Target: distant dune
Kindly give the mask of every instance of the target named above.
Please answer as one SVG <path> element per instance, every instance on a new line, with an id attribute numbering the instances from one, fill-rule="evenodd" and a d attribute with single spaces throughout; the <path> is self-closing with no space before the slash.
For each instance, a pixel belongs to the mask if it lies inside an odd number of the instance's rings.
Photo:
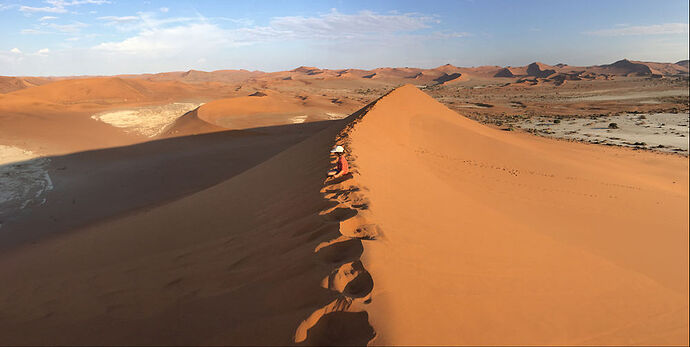
<path id="1" fill-rule="evenodd" d="M 328 113 L 337 112 L 343 108 L 348 108 L 351 102 L 316 95 L 300 97 L 268 90 L 264 90 L 246 96 L 215 100 L 200 107 L 196 113 L 198 119 L 213 125 L 227 129 L 242 129 L 265 126 L 300 123 L 304 122 L 310 119 L 311 121 L 328 119 Z"/>
<path id="2" fill-rule="evenodd" d="M 541 78 L 545 78 L 555 73 L 557 71 L 552 67 L 542 63 L 536 62 L 528 65 L 526 71 L 529 76 L 533 76 Z"/>
<path id="3" fill-rule="evenodd" d="M 173 82 L 159 83 L 153 83 L 141 80 L 134 80 L 111 77 L 109 78 L 91 78 L 63 80 L 32 88 L 17 91 L 12 94 L 18 96 L 27 97 L 59 104 L 93 103 L 98 104 L 130 103 L 150 101 L 164 97 L 173 97 L 178 96 L 186 91 L 184 87 Z"/>
<path id="4" fill-rule="evenodd" d="M 220 70 L 209 72 L 194 70 L 189 70 L 182 72 L 169 72 L 153 74 L 124 75 L 120 75 L 117 77 L 128 78 L 141 78 L 152 81 L 171 81 L 175 80 L 189 83 L 212 82 L 234 83 L 242 81 L 265 74 L 264 72 L 243 70 Z"/>
<path id="5" fill-rule="evenodd" d="M 149 74 L 134 74 L 105 77 L 74 76 L 66 77 L 0 77 L 0 93 L 7 93 L 55 81 L 117 78 L 128 81 L 134 81 L 132 87 L 136 90 L 136 84 L 151 82 L 181 82 L 194 85 L 200 84 L 206 87 L 219 87 L 226 84 L 237 84 L 245 82 L 264 84 L 268 83 L 275 84 L 281 81 L 301 81 L 306 84 L 321 80 L 341 80 L 344 81 L 365 79 L 391 83 L 437 84 L 448 75 L 461 74 L 465 80 L 476 78 L 511 77 L 524 77 L 547 78 L 557 72 L 561 73 L 598 76 L 652 76 L 656 77 L 685 75 L 689 73 L 687 60 L 674 63 L 641 62 L 624 59 L 610 64 L 590 66 L 572 66 L 560 63 L 553 66 L 537 62 L 524 66 L 510 67 L 490 66 L 468 67 L 459 67 L 447 64 L 432 69 L 387 67 L 370 70 L 352 69 L 340 69 L 334 70 L 303 66 L 288 71 L 272 72 L 268 73 L 259 71 L 237 70 L 219 70 L 210 72 L 195 70 Z M 119 87 L 110 85 L 105 89 L 112 88 L 116 91 Z"/>
<path id="6" fill-rule="evenodd" d="M 503 68 L 501 69 L 492 76 L 494 77 L 515 77 L 515 75 L 511 69 L 507 68 Z"/>

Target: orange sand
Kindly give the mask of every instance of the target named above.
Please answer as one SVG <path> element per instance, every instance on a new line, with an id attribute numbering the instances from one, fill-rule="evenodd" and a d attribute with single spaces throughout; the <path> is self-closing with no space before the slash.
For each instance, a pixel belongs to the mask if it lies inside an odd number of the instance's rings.
<path id="1" fill-rule="evenodd" d="M 381 345 L 400 344 L 683 344 L 688 342 L 688 159 L 679 157 L 555 141 L 491 129 L 457 115 L 409 84 L 384 97 L 358 122 L 351 135 L 351 147 L 358 172 L 355 179 L 370 201 L 369 219 L 382 227 L 384 239 L 366 244 L 363 259 L 375 282 L 371 305 L 366 307 L 378 336 L 372 343 Z"/>
<path id="2" fill-rule="evenodd" d="M 0 253 L 0 344 L 262 344 L 354 345 L 505 344 L 688 344 L 688 158 L 558 141 L 488 128 L 456 114 L 409 84 L 333 125 L 208 189 L 49 236 L 53 223 L 65 223 L 50 215 L 42 225 L 47 236 Z M 68 102 L 91 104 L 89 88 L 101 83 L 110 89 L 94 91 L 102 101 L 108 101 L 116 90 L 143 102 L 156 101 L 161 94 L 198 95 L 199 90 L 181 83 L 109 79 L 85 87 L 74 81 L 57 82 L 8 94 L 0 100 L 19 100 L 16 105 L 40 104 L 55 115 L 70 115 Z M 174 129 L 185 132 L 220 131 L 205 121 L 265 97 L 243 97 L 210 103 L 183 118 Z M 353 178 L 323 182 L 330 164 L 327 151 L 334 143 L 345 144 Z M 63 129 L 72 123 L 117 142 L 138 141 L 124 138 L 106 125 L 89 121 L 84 110 L 64 119 Z M 212 134 L 205 142 L 159 142 L 151 155 L 159 156 L 175 146 L 217 146 L 229 138 Z M 491 75 L 500 69 L 457 70 L 447 65 L 423 78 L 437 78 L 444 74 Z M 289 73 L 314 78 L 334 71 L 306 68 Z M 377 69 L 375 74 L 408 76 L 414 69 Z M 81 91 L 68 97 L 39 90 L 50 87 Z M 38 129 L 47 121 L 33 114 L 22 122 Z M 74 205 L 71 194 L 48 196 L 48 208 L 53 200 Z M 266 133 L 256 130 L 236 134 L 260 140 Z M 140 152 L 134 147 L 107 152 L 114 156 Z M 124 165 L 135 172 L 145 156 Z M 7 117 L 25 117 L 18 105 L 12 111 Z M 180 170 L 178 179 L 199 179 Z M 242 142 L 237 150 L 257 150 Z M 275 103 L 257 108 L 262 112 Z"/>

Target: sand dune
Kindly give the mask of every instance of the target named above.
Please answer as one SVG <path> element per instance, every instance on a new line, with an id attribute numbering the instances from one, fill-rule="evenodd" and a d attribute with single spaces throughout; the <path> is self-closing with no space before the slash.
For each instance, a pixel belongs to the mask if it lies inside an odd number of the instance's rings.
<path id="1" fill-rule="evenodd" d="M 329 113 L 336 113 L 345 109 L 351 109 L 353 104 L 351 101 L 343 101 L 338 99 L 326 98 L 316 95 L 306 96 L 283 94 L 269 89 L 246 96 L 215 100 L 200 107 L 193 117 L 219 127 L 227 129 L 243 129 L 256 127 L 278 125 L 330 119 Z"/>
<path id="2" fill-rule="evenodd" d="M 515 75 L 511 69 L 507 68 L 503 68 L 501 69 L 492 76 L 494 77 L 515 77 Z"/>
<path id="3" fill-rule="evenodd" d="M 36 87 L 17 91 L 11 94 L 16 96 L 27 97 L 49 102 L 69 105 L 82 103 L 105 104 L 132 103 L 171 99 L 190 94 L 190 87 L 179 82 L 151 82 L 142 80 L 126 79 L 113 77 L 105 78 L 90 78 L 63 80 Z"/>
<path id="4" fill-rule="evenodd" d="M 219 70 L 210 72 L 194 70 L 189 70 L 187 71 L 171 72 L 152 74 L 124 75 L 120 75 L 116 77 L 129 78 L 133 78 L 144 79 L 152 81 L 182 81 L 186 83 L 219 82 L 228 83 L 235 83 L 242 82 L 247 80 L 264 74 L 264 72 L 259 71 L 237 70 Z"/>
<path id="5" fill-rule="evenodd" d="M 529 76 L 534 76 L 540 78 L 546 78 L 555 73 L 557 71 L 552 67 L 539 62 L 535 62 L 528 65 L 526 71 Z"/>
<path id="6" fill-rule="evenodd" d="M 315 250 L 320 243 L 339 237 L 338 217 L 326 218 L 319 213 L 334 207 L 321 196 L 324 174 L 328 167 L 328 149 L 343 123 L 337 121 L 334 126 L 217 186 L 157 208 L 144 210 L 130 216 L 103 223 L 13 252 L 3 254 L 0 276 L 9 280 L 0 289 L 3 314 L 0 318 L 0 336 L 8 344 L 89 344 L 94 342 L 109 344 L 291 344 L 300 322 L 314 311 L 337 299 L 340 294 L 318 285 L 339 263 L 355 261 L 357 245 L 350 243 Z"/>
<path id="7" fill-rule="evenodd" d="M 52 82 L 56 78 L 40 77 L 16 77 L 0 76 L 0 94 L 7 93 L 15 91 Z"/>
<path id="8" fill-rule="evenodd" d="M 409 84 L 395 90 L 350 116 L 299 142 L 271 148 L 277 151 L 216 185 L 170 202 L 83 224 L 76 231 L 25 243 L 1 254 L 0 335 L 7 344 L 273 344 L 341 345 L 442 344 L 684 344 L 688 338 L 688 163 L 686 158 L 551 140 L 489 128 L 458 115 Z M 329 163 L 328 150 L 335 143 L 346 146 L 353 171 L 352 177 L 323 182 Z M 179 143 L 179 138 L 150 143 L 155 153 L 177 153 L 169 143 L 200 150 L 208 144 Z M 263 95 L 222 102 L 252 110 L 249 99 L 273 98 L 280 104 L 285 95 Z M 114 158 L 129 158 L 125 152 L 142 153 L 135 148 L 107 152 Z M 239 132 L 237 137 L 264 136 L 259 128 Z M 219 134 L 203 135 L 226 148 Z M 176 181 L 185 180 L 185 170 L 177 170 Z M 253 149 L 244 142 L 236 148 Z M 288 127 L 314 127 L 316 123 Z"/>
<path id="9" fill-rule="evenodd" d="M 369 219 L 383 230 L 384 239 L 366 244 L 362 261 L 375 280 L 371 303 L 366 309 L 377 334 L 374 344 L 684 344 L 688 338 L 688 159 L 547 140 L 489 129 L 455 114 L 412 86 L 405 86 L 382 98 L 353 129 L 350 142 L 358 173 L 355 179 L 370 203 Z"/>

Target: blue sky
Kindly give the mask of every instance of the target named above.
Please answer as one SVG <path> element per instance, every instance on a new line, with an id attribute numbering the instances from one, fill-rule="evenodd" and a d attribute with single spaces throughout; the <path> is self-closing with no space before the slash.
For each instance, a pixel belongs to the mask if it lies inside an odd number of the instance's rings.
<path id="1" fill-rule="evenodd" d="M 495 65 L 523 65 L 536 61 L 552 64 L 591 65 L 608 63 L 624 58 L 649 61 L 674 62 L 688 58 L 688 1 L 665 0 L 655 1 L 622 0 L 618 1 L 528 1 L 494 0 L 408 1 L 130 1 L 113 0 L 0 0 L 0 75 L 67 75 L 135 73 L 189 70 L 244 69 L 270 71 L 286 70 L 302 65 L 330 68 L 371 68 L 388 66 L 433 67 L 447 63 L 462 66 Z"/>

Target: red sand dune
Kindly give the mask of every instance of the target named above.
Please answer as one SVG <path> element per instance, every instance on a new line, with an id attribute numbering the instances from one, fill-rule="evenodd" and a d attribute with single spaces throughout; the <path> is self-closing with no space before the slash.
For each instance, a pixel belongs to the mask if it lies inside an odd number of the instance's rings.
<path id="1" fill-rule="evenodd" d="M 526 71 L 529 76 L 534 76 L 540 78 L 546 78 L 556 72 L 555 68 L 539 62 L 535 62 L 528 65 Z"/>
<path id="2" fill-rule="evenodd" d="M 383 239 L 365 244 L 363 262 L 375 281 L 371 304 L 365 307 L 377 334 L 374 344 L 452 344 L 683 344 L 688 340 L 688 161 L 684 158 L 550 140 L 491 129 L 457 115 L 412 86 L 404 86 L 380 100 L 353 129 L 349 140 L 358 174 L 354 177 L 370 204 L 367 219 L 381 227 Z"/>
<path id="3" fill-rule="evenodd" d="M 213 125 L 228 129 L 241 129 L 265 126 L 298 123 L 308 121 L 328 119 L 328 112 L 341 112 L 352 108 L 353 103 L 347 100 L 333 99 L 315 95 L 304 97 L 289 95 L 270 90 L 265 90 L 246 96 L 215 100 L 200 107 L 194 117 Z"/>
<path id="4" fill-rule="evenodd" d="M 311 345 L 548 344 L 685 344 L 688 339 L 688 160 L 681 157 L 560 141 L 492 129 L 458 115 L 409 84 L 394 91 L 342 121 L 285 150 L 262 163 L 215 186 L 158 207 L 145 209 L 1 254 L 0 335 L 7 344 L 287 344 L 295 342 Z M 329 149 L 335 143 L 346 145 L 354 177 L 325 183 Z"/>
<path id="5" fill-rule="evenodd" d="M 91 78 L 63 80 L 31 88 L 21 90 L 11 93 L 16 96 L 27 97 L 54 103 L 70 105 L 69 104 L 87 103 L 102 104 L 133 103 L 157 100 L 171 100 L 189 93 L 190 87 L 180 82 L 153 82 L 131 79 L 125 79 L 114 77 L 101 77 L 99 78 Z"/>
<path id="6" fill-rule="evenodd" d="M 242 82 L 265 74 L 264 72 L 258 71 L 251 71 L 240 69 L 242 70 L 219 70 L 208 72 L 204 71 L 192 70 L 176 72 L 171 72 L 152 74 L 126 75 L 120 75 L 116 77 L 129 78 L 138 78 L 153 81 L 170 81 L 175 80 L 187 83 L 213 82 L 234 83 Z"/>
<path id="7" fill-rule="evenodd" d="M 624 59 L 611 64 L 596 66 L 587 68 L 588 71 L 593 71 L 599 73 L 605 73 L 613 75 L 626 76 L 647 76 L 656 75 L 660 76 L 665 75 L 687 75 L 688 71 L 687 66 L 682 66 L 682 64 L 657 63 L 634 61 Z"/>
<path id="8" fill-rule="evenodd" d="M 516 77 L 516 76 L 510 68 L 503 68 L 501 69 L 492 76 L 494 77 Z"/>

